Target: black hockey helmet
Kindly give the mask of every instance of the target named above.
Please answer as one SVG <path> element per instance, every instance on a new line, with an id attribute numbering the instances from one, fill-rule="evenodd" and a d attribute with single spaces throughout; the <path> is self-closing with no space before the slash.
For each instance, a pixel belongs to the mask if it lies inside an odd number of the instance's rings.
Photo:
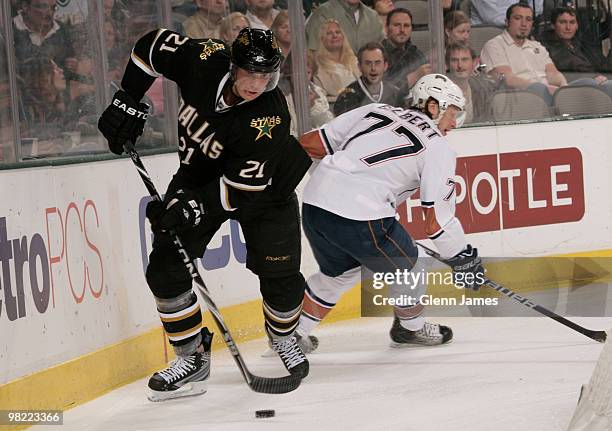
<path id="1" fill-rule="evenodd" d="M 275 36 L 272 31 L 247 27 L 240 31 L 232 45 L 231 52 L 231 56 L 232 68 L 237 67 L 255 73 L 270 73 L 271 77 L 265 91 L 269 91 L 275 88 L 278 82 L 280 75 L 280 67 L 283 57 Z"/>

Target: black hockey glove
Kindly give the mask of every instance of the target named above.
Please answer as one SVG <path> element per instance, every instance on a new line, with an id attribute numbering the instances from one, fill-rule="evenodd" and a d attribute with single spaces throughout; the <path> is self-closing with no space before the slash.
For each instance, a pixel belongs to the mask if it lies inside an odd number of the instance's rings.
<path id="1" fill-rule="evenodd" d="M 478 255 L 477 249 L 468 244 L 465 250 L 462 251 L 452 258 L 445 260 L 445 263 L 449 265 L 452 268 L 454 281 L 456 286 L 477 291 L 486 279 L 484 270 L 481 259 Z"/>
<path id="2" fill-rule="evenodd" d="M 127 92 L 120 90 L 115 93 L 110 105 L 105 109 L 98 122 L 98 128 L 106 139 L 107 139 L 110 151 L 118 155 L 122 154 L 124 150 L 124 146 L 127 141 L 134 143 L 137 137 L 143 133 L 144 127 L 148 114 L 148 105 L 136 102 Z"/>
<path id="3" fill-rule="evenodd" d="M 200 224 L 204 215 L 203 203 L 200 197 L 192 191 L 179 189 L 175 192 L 166 196 L 164 202 L 154 200 L 148 203 L 146 210 L 146 215 L 151 224 L 152 232 L 157 233 L 172 229 L 178 232 L 182 232 Z"/>

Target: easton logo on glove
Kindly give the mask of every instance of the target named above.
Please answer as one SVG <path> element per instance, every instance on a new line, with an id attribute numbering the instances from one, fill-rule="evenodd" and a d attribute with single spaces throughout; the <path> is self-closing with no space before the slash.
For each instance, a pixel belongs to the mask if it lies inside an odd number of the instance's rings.
<path id="1" fill-rule="evenodd" d="M 185 208 L 183 208 L 183 215 L 186 223 L 190 222 L 190 219 L 193 218 L 192 224 L 195 226 L 199 225 L 203 209 L 199 203 L 192 199 L 186 202 L 194 211 L 189 211 Z M 168 205 L 167 209 L 170 209 L 171 206 L 175 204 L 177 200 L 175 199 Z M 185 193 L 181 190 L 179 190 L 179 193 Z"/>
<path id="2" fill-rule="evenodd" d="M 179 232 L 198 226 L 201 222 L 205 213 L 200 196 L 194 191 L 180 189 L 166 197 L 166 202 L 152 201 L 147 205 L 146 212 L 147 217 L 150 221 L 153 232 L 156 233 L 171 230 L 175 230 Z"/>
<path id="3" fill-rule="evenodd" d="M 145 120 L 148 118 L 148 114 L 149 113 L 140 111 L 130 106 L 123 102 L 118 98 L 114 98 L 112 104 L 125 112 L 129 115 Z"/>
<path id="4" fill-rule="evenodd" d="M 148 114 L 148 105 L 135 101 L 126 91 L 120 90 L 115 93 L 111 103 L 104 111 L 98 122 L 98 127 L 101 132 L 108 142 L 109 148 L 115 154 L 120 155 L 123 153 L 125 145 L 129 142 L 134 144 L 139 136 L 142 135 Z"/>

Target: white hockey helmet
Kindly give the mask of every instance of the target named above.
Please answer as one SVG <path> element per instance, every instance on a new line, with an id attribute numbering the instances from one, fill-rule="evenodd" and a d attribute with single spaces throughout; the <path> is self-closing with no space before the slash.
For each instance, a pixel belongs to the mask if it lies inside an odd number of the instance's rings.
<path id="1" fill-rule="evenodd" d="M 461 110 L 456 119 L 458 128 L 463 124 L 465 117 L 465 98 L 461 89 L 450 79 L 446 76 L 441 74 L 429 74 L 420 78 L 411 90 L 411 106 L 421 110 L 425 108 L 427 101 L 431 98 L 435 99 L 439 105 L 440 115 L 434 121 L 435 125 L 451 104 Z"/>

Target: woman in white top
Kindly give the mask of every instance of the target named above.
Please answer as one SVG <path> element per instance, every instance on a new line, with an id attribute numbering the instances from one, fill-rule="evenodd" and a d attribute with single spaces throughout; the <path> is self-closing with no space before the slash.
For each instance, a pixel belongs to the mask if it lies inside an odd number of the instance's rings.
<path id="1" fill-rule="evenodd" d="M 314 82 L 326 92 L 327 98 L 330 103 L 334 103 L 341 90 L 357 79 L 360 75 L 357 63 L 357 59 L 351 48 L 339 23 L 335 20 L 329 19 L 322 24 L 319 32 L 320 42 L 319 49 L 316 53 L 315 58 L 318 68 L 318 70 L 314 77 Z"/>

